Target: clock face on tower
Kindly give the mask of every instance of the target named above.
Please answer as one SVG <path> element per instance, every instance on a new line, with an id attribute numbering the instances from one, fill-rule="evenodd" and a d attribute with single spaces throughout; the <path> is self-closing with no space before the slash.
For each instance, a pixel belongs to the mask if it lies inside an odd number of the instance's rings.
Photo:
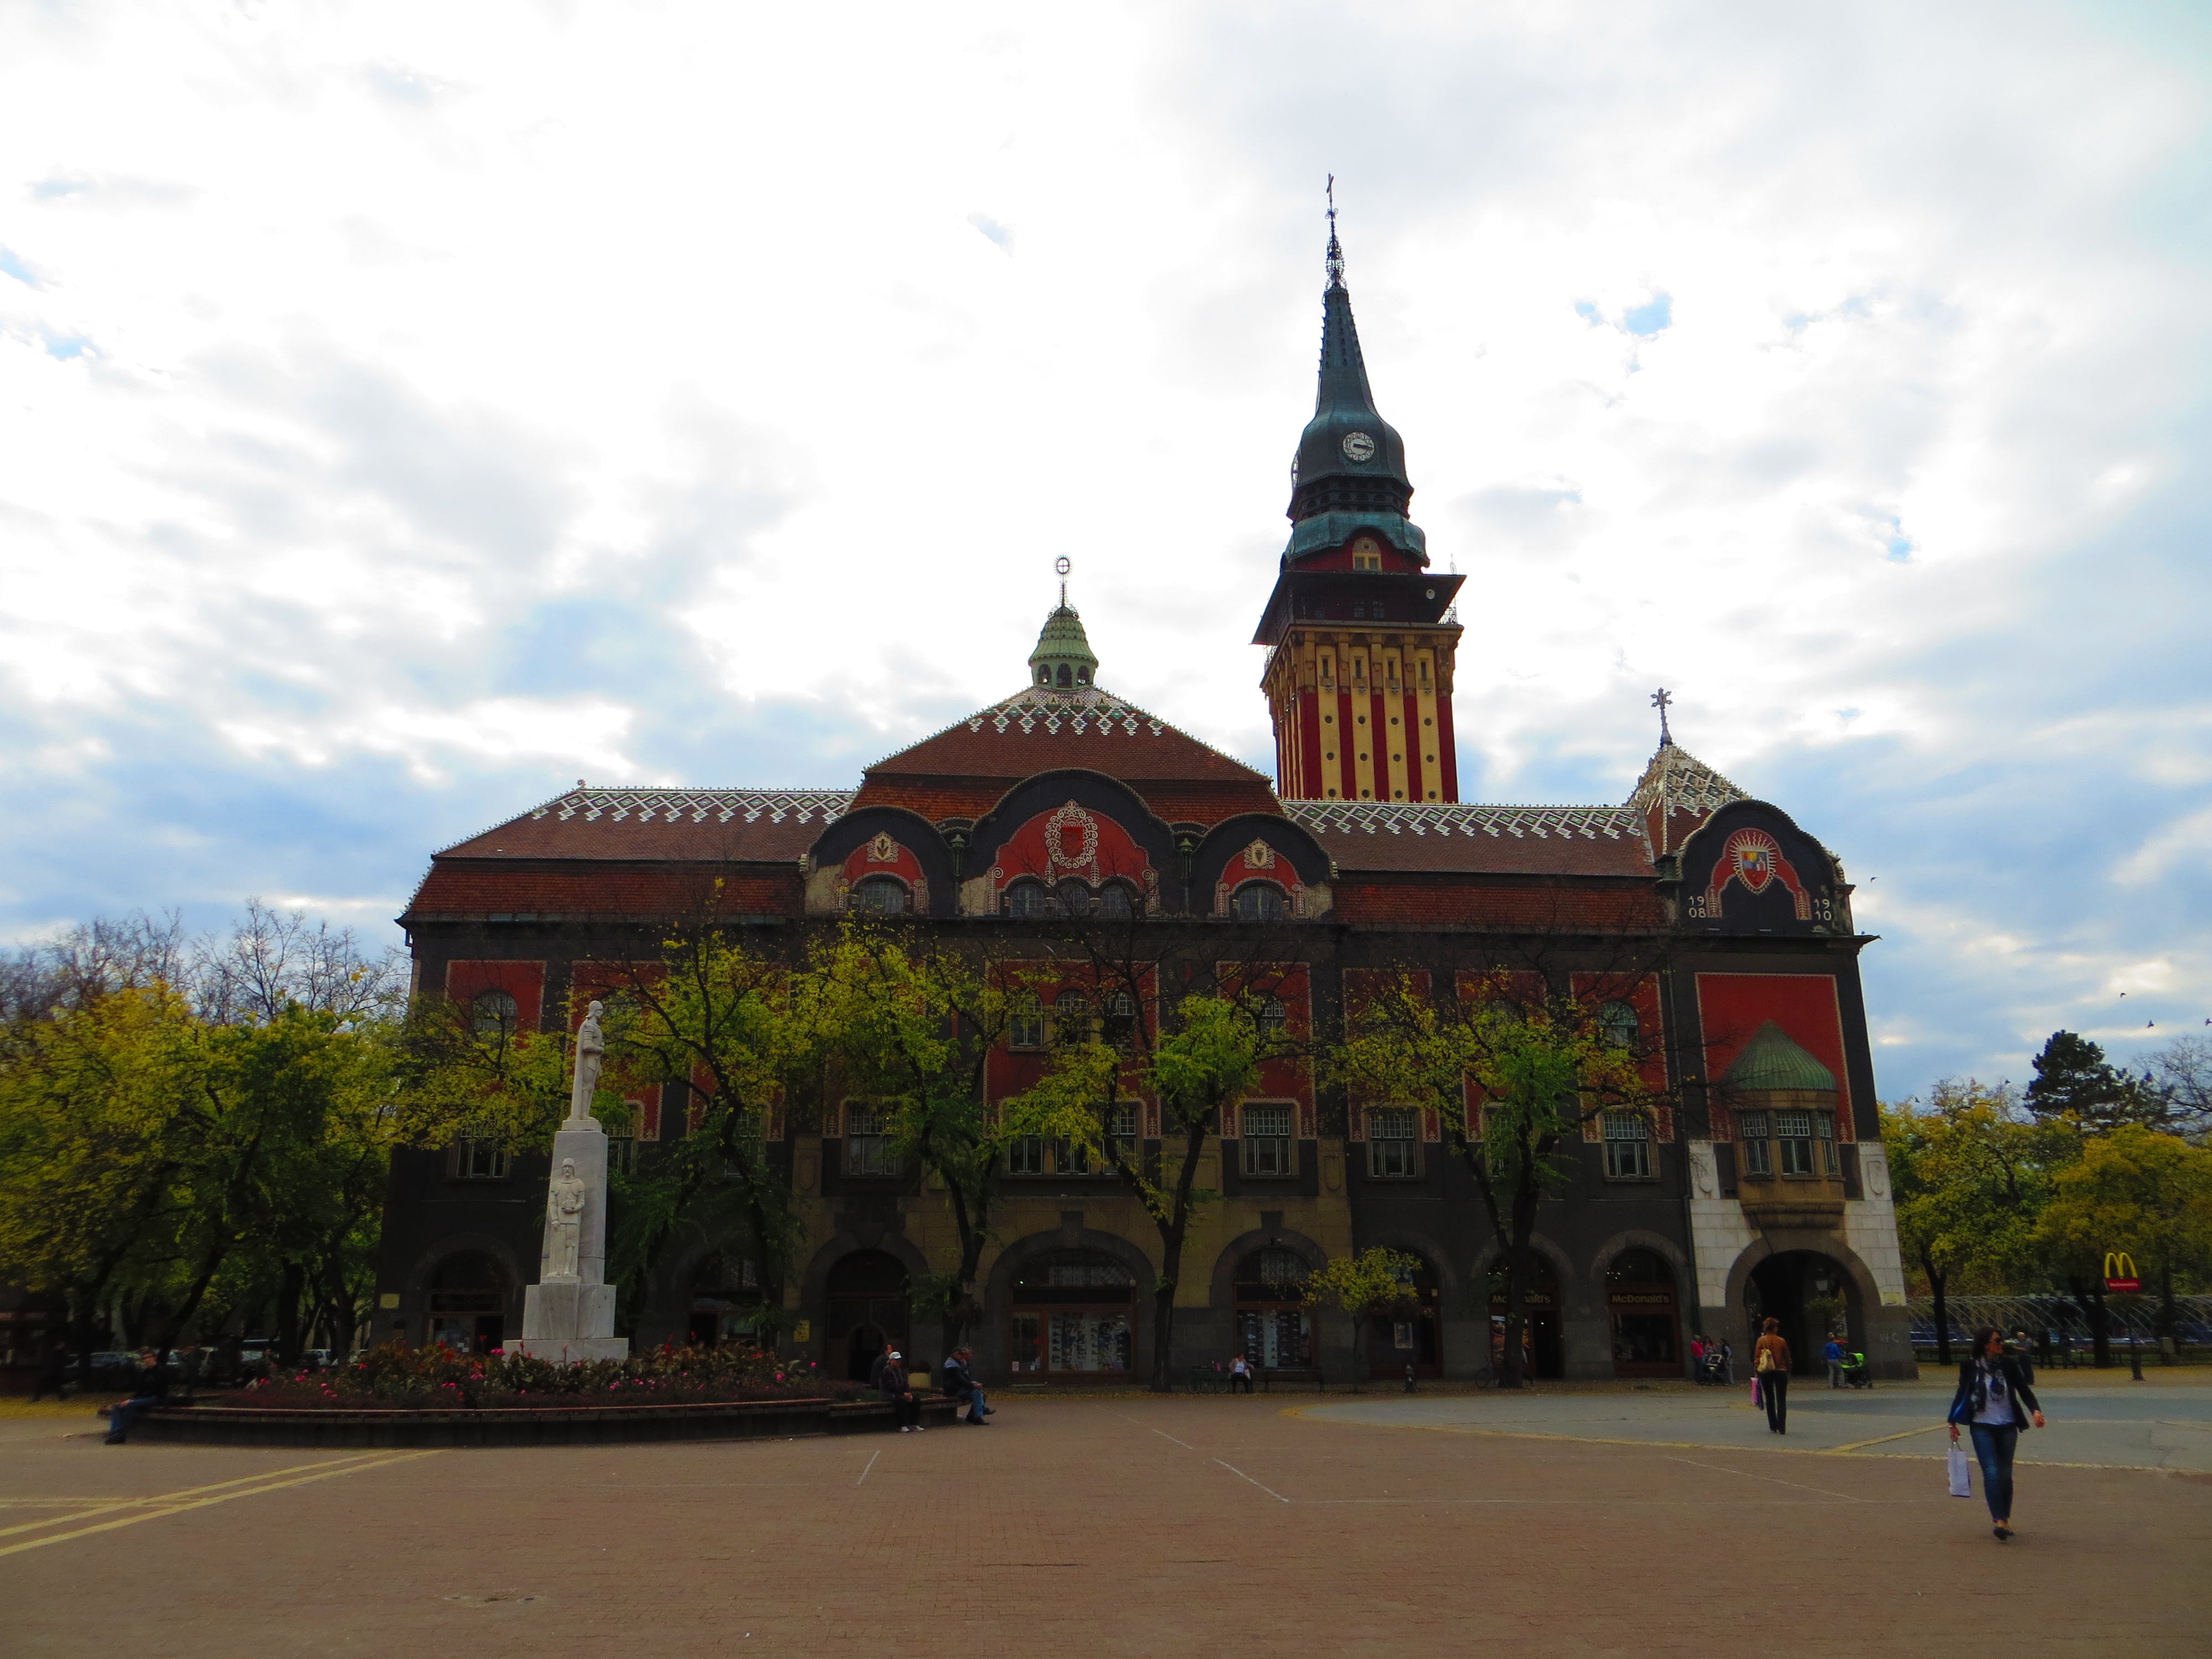
<path id="1" fill-rule="evenodd" d="M 1346 459 L 1356 463 L 1364 463 L 1372 459 L 1376 452 L 1375 440 L 1367 433 L 1356 431 L 1346 435 L 1341 443 L 1341 449 Z"/>

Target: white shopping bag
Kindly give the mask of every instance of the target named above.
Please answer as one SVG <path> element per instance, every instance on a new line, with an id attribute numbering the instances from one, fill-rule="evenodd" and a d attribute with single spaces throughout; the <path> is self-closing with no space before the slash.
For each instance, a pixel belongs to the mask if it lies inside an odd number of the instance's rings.
<path id="1" fill-rule="evenodd" d="M 1954 1443 L 1948 1447 L 1948 1494 L 1954 1498 L 1970 1498 L 1972 1494 L 1970 1480 L 1971 1460 L 1961 1444 Z"/>

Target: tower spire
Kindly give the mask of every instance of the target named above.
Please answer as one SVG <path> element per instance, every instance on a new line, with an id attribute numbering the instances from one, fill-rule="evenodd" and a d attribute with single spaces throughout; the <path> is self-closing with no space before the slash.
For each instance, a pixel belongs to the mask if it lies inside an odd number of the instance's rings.
<path id="1" fill-rule="evenodd" d="M 1664 687 L 1661 687 L 1651 696 L 1650 704 L 1659 711 L 1661 724 L 1660 744 L 1663 747 L 1672 745 L 1673 742 L 1668 726 L 1668 710 L 1674 698 Z"/>
<path id="2" fill-rule="evenodd" d="M 1060 580 L 1060 605 L 1048 615 L 1029 659 L 1033 685 L 1039 690 L 1087 692 L 1094 684 L 1098 660 L 1090 647 L 1079 615 L 1067 602 L 1067 577 L 1072 568 L 1071 561 L 1063 556 L 1054 561 L 1054 570 Z"/>

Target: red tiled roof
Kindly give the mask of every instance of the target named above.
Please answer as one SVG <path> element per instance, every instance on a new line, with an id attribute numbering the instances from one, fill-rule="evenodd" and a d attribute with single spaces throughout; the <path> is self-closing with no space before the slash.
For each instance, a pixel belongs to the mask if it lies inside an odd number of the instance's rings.
<path id="1" fill-rule="evenodd" d="M 834 818 L 850 810 L 854 792 L 832 790 L 716 790 L 578 788 L 500 825 L 444 849 L 440 857 L 478 857 L 658 860 L 708 863 L 795 861 Z"/>
<path id="2" fill-rule="evenodd" d="M 1086 768 L 1128 781 L 1141 791 L 1145 781 L 1267 782 L 1263 775 L 1116 696 L 1095 688 L 1076 692 L 1056 692 L 1030 687 L 879 762 L 867 771 L 907 776 L 1018 779 L 1062 768 Z"/>
<path id="3" fill-rule="evenodd" d="M 1021 777 L 952 778 L 885 773 L 879 768 L 870 771 L 854 801 L 854 806 L 891 805 L 908 808 L 935 822 L 955 817 L 977 819 L 994 808 L 1007 791 L 1021 782 Z M 1211 824 L 1243 813 L 1280 814 L 1281 805 L 1264 779 L 1216 781 L 1133 780 L 1131 784 L 1155 815 L 1165 822 Z"/>

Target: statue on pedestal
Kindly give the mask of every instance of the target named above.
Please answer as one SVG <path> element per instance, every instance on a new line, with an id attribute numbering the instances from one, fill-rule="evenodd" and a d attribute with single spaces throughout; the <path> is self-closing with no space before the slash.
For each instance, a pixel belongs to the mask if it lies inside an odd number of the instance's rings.
<path id="1" fill-rule="evenodd" d="M 599 1021 L 603 1005 L 592 1002 L 577 1033 L 569 1114 L 556 1133 L 552 1151 L 555 1171 L 549 1181 L 542 1243 L 540 1281 L 526 1291 L 522 1340 L 506 1350 L 566 1364 L 627 1357 L 628 1340 L 613 1335 L 617 1289 L 605 1283 L 605 1243 L 607 1217 L 607 1139 L 591 1109 L 605 1059 L 605 1042 Z"/>
<path id="2" fill-rule="evenodd" d="M 579 1276 L 582 1218 L 586 1196 L 586 1185 L 577 1175 L 574 1159 L 563 1159 L 559 1174 L 550 1182 L 548 1205 L 550 1231 L 544 1272 L 545 1279 L 573 1279 Z"/>
<path id="3" fill-rule="evenodd" d="M 592 1109 L 597 1083 L 604 1065 L 605 1041 L 599 1020 L 604 1005 L 595 1000 L 590 1003 L 577 1035 L 576 1055 L 568 1124 L 595 1121 Z"/>

